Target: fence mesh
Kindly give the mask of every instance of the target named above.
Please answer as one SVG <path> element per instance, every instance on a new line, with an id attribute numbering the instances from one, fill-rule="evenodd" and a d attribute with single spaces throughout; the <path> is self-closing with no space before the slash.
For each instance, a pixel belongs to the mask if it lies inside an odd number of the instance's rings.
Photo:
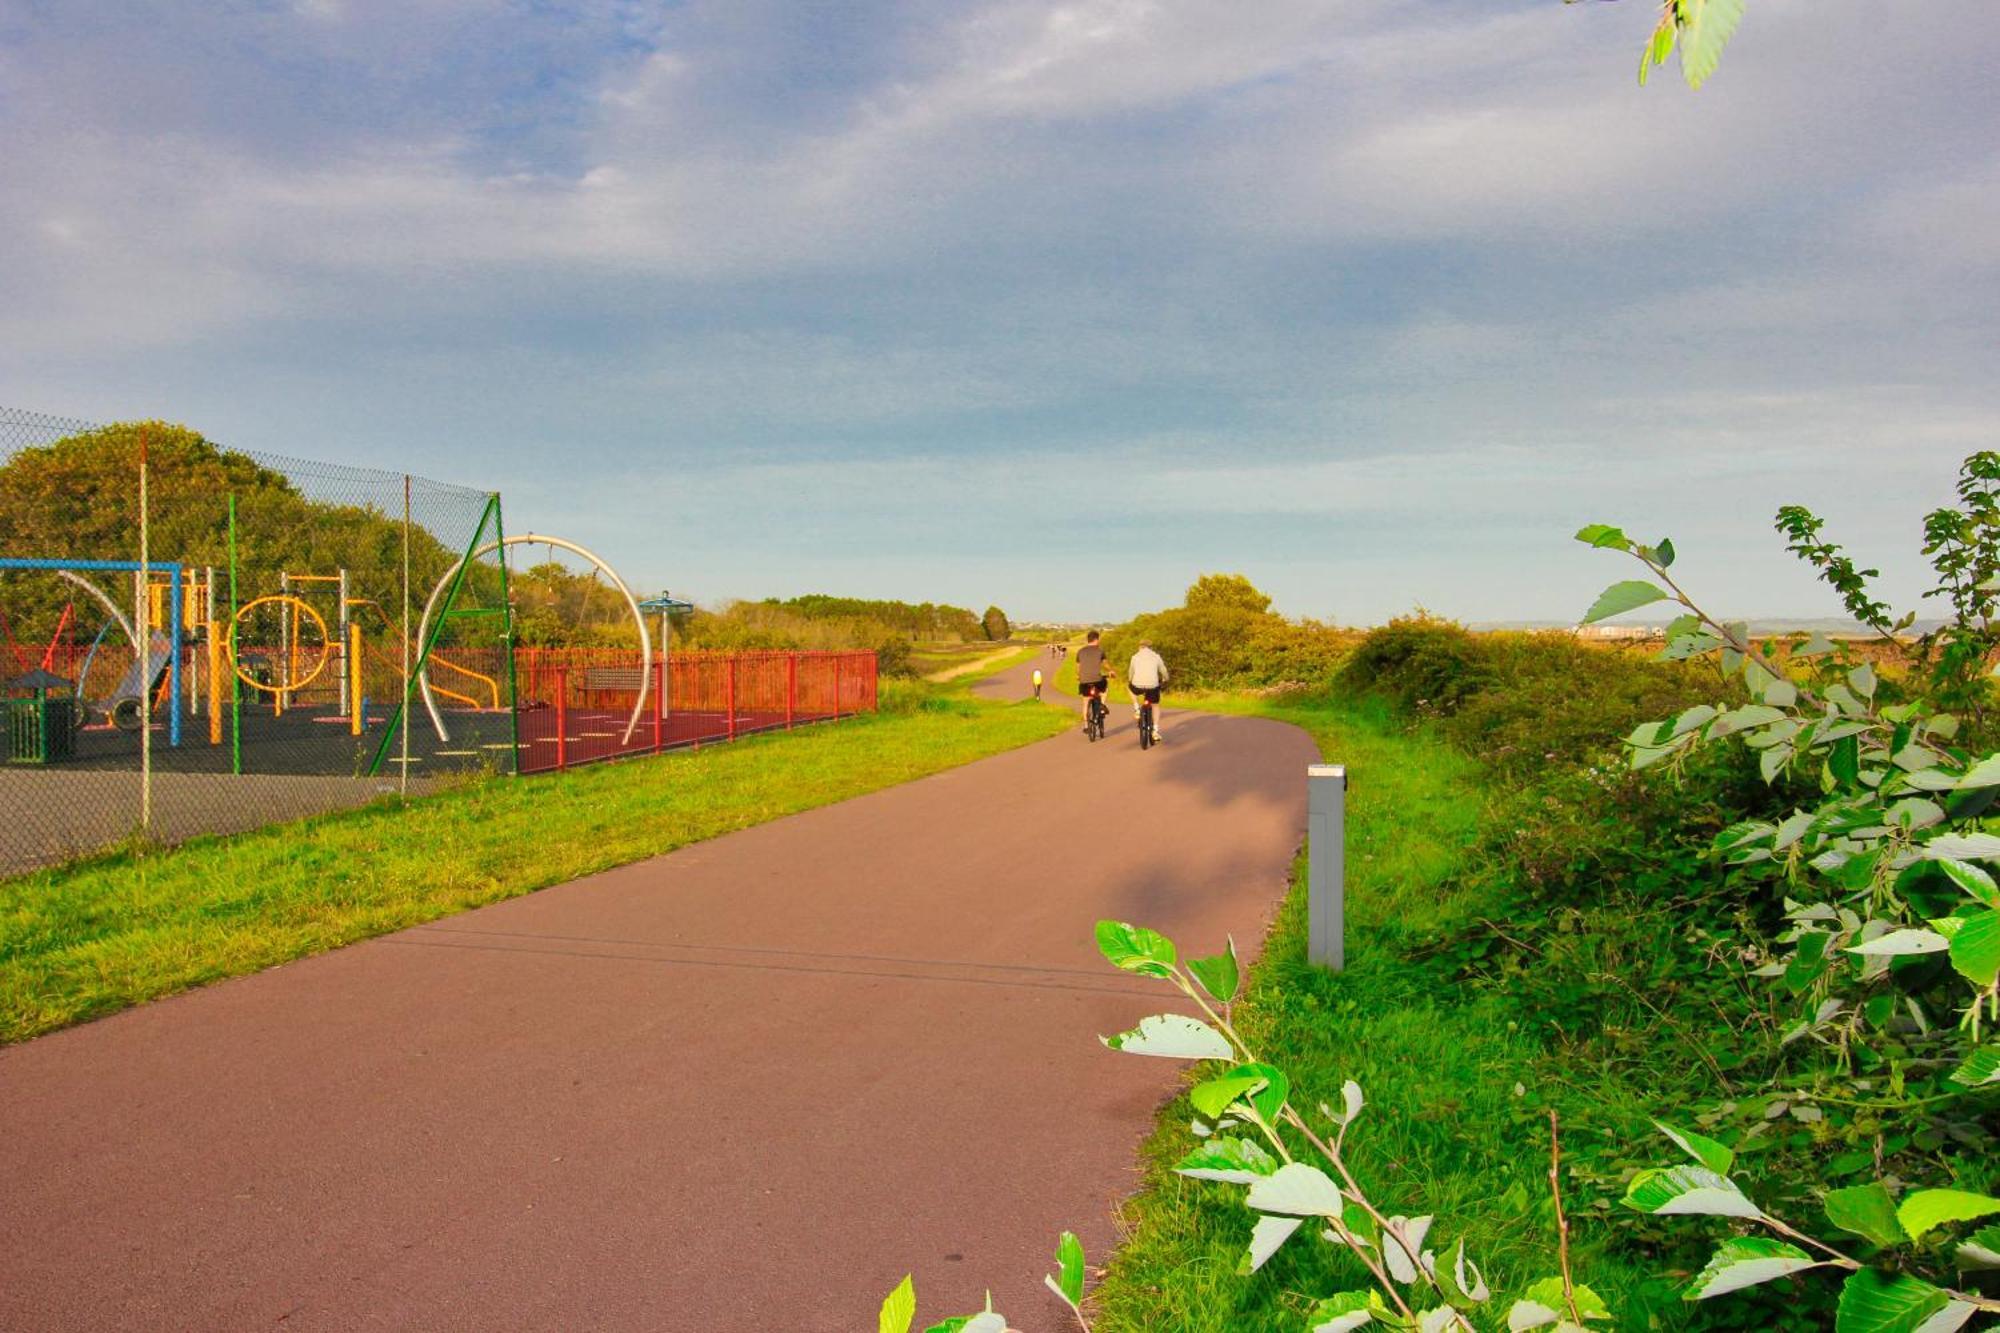
<path id="1" fill-rule="evenodd" d="M 367 802 L 386 793 L 422 793 L 455 776 L 550 771 L 874 710 L 877 660 L 870 652 L 641 653 L 635 628 L 630 647 L 515 646 L 509 563 L 499 495 L 411 476 L 224 448 L 185 428 L 157 422 L 105 426 L 0 407 L 0 876 L 103 849 L 138 834 L 157 842 L 243 830 Z"/>
<path id="2" fill-rule="evenodd" d="M 426 719 L 412 718 L 406 753 L 399 710 L 409 669 L 422 655 L 416 619 L 438 583 L 500 523 L 497 495 L 419 478 L 220 447 L 184 428 L 155 423 L 109 426 L 0 408 L 0 676 L 8 725 L 0 782 L 0 874 L 100 848 L 141 831 L 161 841 L 246 828 L 364 802 L 388 791 L 426 789 L 457 770 L 512 771 L 512 696 L 504 673 L 460 664 L 461 654 L 504 663 L 508 630 L 499 550 L 480 555 L 441 614 L 432 659 L 444 712 L 470 719 L 446 745 Z M 140 457 L 146 459 L 143 536 Z"/>

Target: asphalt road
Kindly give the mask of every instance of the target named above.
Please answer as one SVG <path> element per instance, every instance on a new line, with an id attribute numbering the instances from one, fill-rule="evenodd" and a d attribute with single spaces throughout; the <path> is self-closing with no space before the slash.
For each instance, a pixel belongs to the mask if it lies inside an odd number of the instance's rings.
<path id="1" fill-rule="evenodd" d="M 1096 956 L 1091 927 L 1102 916 L 1156 926 L 1204 953 L 1231 934 L 1250 953 L 1278 902 L 1303 829 L 1308 737 L 1275 722 L 1168 712 L 1164 747 L 1140 753 L 1128 709 L 1115 709 L 1113 734 L 1096 746 L 1076 732 L 936 776 L 0 1050 L 0 1329 L 871 1329 L 882 1294 L 914 1271 L 924 1321 L 977 1308 L 987 1287 L 1018 1328 L 1060 1329 L 1061 1307 L 1040 1287 L 1061 1228 L 1080 1231 L 1096 1263 L 1115 1241 L 1113 1209 L 1136 1181 L 1136 1149 L 1182 1066 L 1105 1051 L 1096 1040 L 1166 1006 L 1167 990 L 1114 971 Z M 1031 661 L 981 688 L 1025 696 Z"/>

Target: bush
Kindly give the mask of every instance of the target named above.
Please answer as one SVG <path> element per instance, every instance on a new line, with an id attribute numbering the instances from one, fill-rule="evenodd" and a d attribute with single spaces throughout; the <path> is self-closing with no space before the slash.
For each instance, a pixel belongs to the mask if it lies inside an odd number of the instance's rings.
<path id="1" fill-rule="evenodd" d="M 1270 599 L 1240 575 L 1204 575 L 1188 589 L 1184 606 L 1144 615 L 1104 635 L 1106 656 L 1114 663 L 1127 663 L 1141 641 L 1149 641 L 1165 660 L 1175 685 L 1213 688 L 1294 683 L 1319 686 L 1327 682 L 1356 636 L 1313 620 L 1291 621 L 1269 610 Z"/>
<path id="2" fill-rule="evenodd" d="M 1506 771 L 1538 770 L 1551 763 L 1582 764 L 1617 754 L 1620 739 L 1638 723 L 1723 694 L 1712 670 L 1684 663 L 1661 663 L 1622 649 L 1589 646 L 1562 632 L 1473 634 L 1455 623 L 1421 616 L 1397 619 L 1360 640 L 1338 675 L 1342 687 L 1381 695 L 1412 715 L 1436 720 L 1444 733 L 1461 747 Z"/>

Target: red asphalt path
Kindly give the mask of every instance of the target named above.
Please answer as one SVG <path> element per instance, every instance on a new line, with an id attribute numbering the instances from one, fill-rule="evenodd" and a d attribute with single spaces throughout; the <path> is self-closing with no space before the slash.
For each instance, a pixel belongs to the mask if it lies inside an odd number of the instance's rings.
<path id="1" fill-rule="evenodd" d="M 872 1329 L 881 1296 L 914 1271 L 924 1321 L 977 1308 L 987 1286 L 1017 1328 L 1063 1328 L 1062 1309 L 1040 1285 L 1061 1228 L 1079 1230 L 1096 1263 L 1117 1240 L 1111 1212 L 1136 1183 L 1136 1149 L 1182 1066 L 1110 1053 L 1095 1040 L 1169 1006 L 1166 988 L 1117 973 L 1095 955 L 1091 926 L 1107 915 L 1157 927 L 1205 953 L 1232 931 L 1246 954 L 1260 941 L 1304 829 L 1304 769 L 1316 756 L 1303 732 L 1263 720 L 1167 713 L 1167 745 L 1141 754 L 1126 709 L 1096 746 L 1076 732 L 936 776 L 0 1050 L 0 1329 Z M 1039 659 L 983 687 L 1019 696 Z"/>

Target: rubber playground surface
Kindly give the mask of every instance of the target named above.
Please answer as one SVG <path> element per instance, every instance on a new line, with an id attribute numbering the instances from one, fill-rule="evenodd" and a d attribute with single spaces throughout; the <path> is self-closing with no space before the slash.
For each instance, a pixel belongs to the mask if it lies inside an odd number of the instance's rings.
<path id="1" fill-rule="evenodd" d="M 1304 768 L 1318 757 L 1304 733 L 1266 720 L 1166 713 L 1164 747 L 1141 754 L 1127 710 L 1115 709 L 1112 735 L 1094 747 L 1077 731 L 968 766 L 418 928 L 116 1015 L 0 1053 L 0 1328 L 576 1328 L 853 1330 L 872 1327 L 882 1295 L 913 1271 L 926 1319 L 977 1308 L 988 1285 L 1017 1328 L 1060 1328 L 1062 1310 L 1040 1284 L 1060 1229 L 1077 1229 L 1097 1262 L 1115 1245 L 1112 1209 L 1136 1182 L 1136 1149 L 1184 1066 L 1105 1051 L 1095 1039 L 1168 1007 L 1168 990 L 1113 971 L 1096 956 L 1091 926 L 1105 915 L 1156 926 L 1205 953 L 1232 932 L 1246 954 L 1260 941 L 1304 829 Z M 987 688 L 1024 696 L 1030 661 Z"/>

